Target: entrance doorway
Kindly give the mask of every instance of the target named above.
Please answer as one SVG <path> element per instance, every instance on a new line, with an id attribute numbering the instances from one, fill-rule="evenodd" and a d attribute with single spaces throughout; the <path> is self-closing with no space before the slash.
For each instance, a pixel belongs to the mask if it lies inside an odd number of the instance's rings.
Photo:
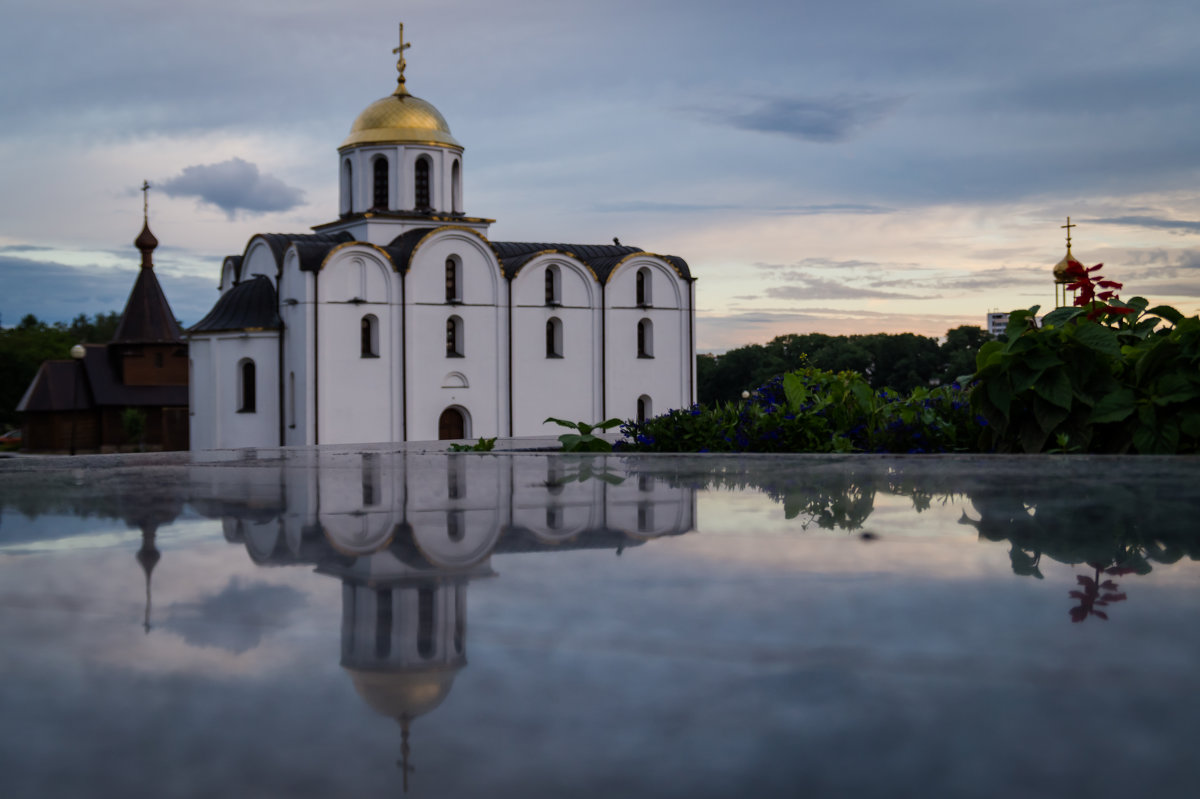
<path id="1" fill-rule="evenodd" d="M 439 419 L 439 431 L 438 436 L 439 440 L 457 440 L 466 438 L 465 418 L 461 410 L 450 406 L 444 410 Z"/>

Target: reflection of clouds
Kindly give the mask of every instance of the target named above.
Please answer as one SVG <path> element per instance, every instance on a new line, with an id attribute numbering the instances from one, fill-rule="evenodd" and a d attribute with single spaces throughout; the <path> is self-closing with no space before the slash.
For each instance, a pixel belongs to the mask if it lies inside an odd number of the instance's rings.
<path id="1" fill-rule="evenodd" d="M 238 654 L 254 649 L 261 643 L 266 633 L 283 628 L 288 615 L 294 610 L 307 604 L 305 594 L 291 587 L 260 583 L 246 585 L 235 575 L 220 592 L 195 602 L 173 604 L 167 610 L 164 626 L 178 633 L 190 644 L 205 647 L 216 647 Z"/>

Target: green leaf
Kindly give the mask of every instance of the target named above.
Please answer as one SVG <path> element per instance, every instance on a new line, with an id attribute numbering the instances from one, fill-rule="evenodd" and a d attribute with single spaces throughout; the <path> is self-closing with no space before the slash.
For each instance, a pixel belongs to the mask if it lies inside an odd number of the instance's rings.
<path id="1" fill-rule="evenodd" d="M 610 418 L 593 426 L 601 430 L 608 430 L 622 424 L 623 420 L 616 418 Z"/>
<path id="2" fill-rule="evenodd" d="M 583 436 L 571 433 L 559 435 L 559 440 L 563 447 L 564 451 L 572 452 L 577 451 L 580 445 L 583 440 Z"/>
<path id="3" fill-rule="evenodd" d="M 1157 424 L 1138 424 L 1133 433 L 1133 442 L 1136 449 L 1143 454 L 1173 454 L 1177 452 L 1179 440 L 1179 426 L 1173 419 Z"/>
<path id="4" fill-rule="evenodd" d="M 795 372 L 784 374 L 783 385 L 788 405 L 788 409 L 793 412 L 798 411 L 809 398 L 809 392 L 801 375 Z"/>
<path id="5" fill-rule="evenodd" d="M 1169 322 L 1173 325 L 1177 324 L 1184 318 L 1183 314 L 1173 307 L 1166 305 L 1159 305 L 1149 309 L 1147 313 L 1155 315 Z"/>
<path id="6" fill-rule="evenodd" d="M 572 429 L 578 429 L 576 423 L 563 420 L 552 417 L 549 417 L 544 420 L 543 424 L 550 423 L 554 423 L 560 426 Z"/>
<path id="7" fill-rule="evenodd" d="M 1044 373 L 1033 386 L 1036 394 L 1049 402 L 1066 409 L 1070 409 L 1073 397 L 1073 392 L 1070 380 L 1063 368 L 1055 368 Z"/>
<path id="8" fill-rule="evenodd" d="M 1072 306 L 1067 306 L 1058 308 L 1045 315 L 1042 321 L 1044 326 L 1049 327 L 1062 327 L 1068 321 L 1080 315 L 1085 311 L 1081 308 Z"/>
<path id="9" fill-rule="evenodd" d="M 1117 338 L 1117 333 L 1114 329 L 1094 323 L 1085 322 L 1078 325 L 1074 331 L 1074 338 L 1082 344 L 1090 349 L 1112 357 L 1119 357 L 1121 353 L 1120 345 Z"/>
<path id="10" fill-rule="evenodd" d="M 998 340 L 991 340 L 983 344 L 979 349 L 976 356 L 976 367 L 978 371 L 982 371 L 988 366 L 994 364 L 998 364 L 1001 360 L 1006 349 L 1005 343 Z M 786 377 L 785 379 L 785 391 L 786 389 Z"/>
<path id="11" fill-rule="evenodd" d="M 988 399 L 1004 417 L 1008 417 L 1012 396 L 1012 392 L 1007 375 L 1002 374 L 986 381 L 985 386 Z"/>
<path id="12" fill-rule="evenodd" d="M 592 432 L 594 428 L 591 424 L 586 423 L 582 422 L 578 422 L 575 426 L 578 431 L 585 436 L 589 436 Z"/>
<path id="13" fill-rule="evenodd" d="M 1161 378 L 1155 387 L 1153 401 L 1157 405 L 1162 406 L 1174 403 L 1185 402 L 1200 395 L 1200 388 L 1194 385 L 1187 375 L 1179 373 L 1169 373 Z"/>
<path id="14" fill-rule="evenodd" d="M 1130 416 L 1136 408 L 1135 393 L 1129 388 L 1122 388 L 1105 395 L 1095 404 L 1088 421 L 1094 424 L 1098 424 L 1122 421 Z"/>
<path id="15" fill-rule="evenodd" d="M 1069 415 L 1068 411 L 1037 396 L 1034 403 L 1034 416 L 1040 428 L 1048 435 L 1054 431 Z"/>

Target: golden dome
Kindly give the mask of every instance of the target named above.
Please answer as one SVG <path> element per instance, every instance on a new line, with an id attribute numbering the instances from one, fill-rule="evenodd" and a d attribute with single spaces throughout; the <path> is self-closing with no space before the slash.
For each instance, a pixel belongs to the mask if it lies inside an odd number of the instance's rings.
<path id="1" fill-rule="evenodd" d="M 1083 269 L 1083 264 L 1071 254 L 1070 246 L 1068 246 L 1067 252 L 1063 259 L 1054 266 L 1053 271 L 1055 282 L 1060 283 L 1069 283 L 1074 282 L 1074 278 L 1067 274 L 1067 270 L 1073 265 Z"/>
<path id="2" fill-rule="evenodd" d="M 374 710 L 383 715 L 399 719 L 412 719 L 432 711 L 442 703 L 450 691 L 457 673 L 457 668 L 449 667 L 409 672 L 379 671 L 366 671 L 346 667 L 358 694 Z"/>
<path id="3" fill-rule="evenodd" d="M 445 119 L 433 105 L 408 93 L 402 83 L 394 93 L 373 103 L 360 113 L 352 125 L 349 136 L 338 149 L 367 144 L 422 144 L 462 149 L 462 145 L 453 137 Z"/>

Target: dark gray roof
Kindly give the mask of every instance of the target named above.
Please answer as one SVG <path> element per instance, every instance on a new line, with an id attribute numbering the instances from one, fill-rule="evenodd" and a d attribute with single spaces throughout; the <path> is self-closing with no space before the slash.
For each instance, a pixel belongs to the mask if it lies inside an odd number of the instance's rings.
<path id="1" fill-rule="evenodd" d="M 490 242 L 499 257 L 503 271 L 508 278 L 514 277 L 525 264 L 539 253 L 550 251 L 573 255 L 591 268 L 601 282 L 606 281 L 614 268 L 630 255 L 639 254 L 653 255 L 637 247 L 618 245 L 598 245 L 558 243 L 509 242 Z M 684 279 L 691 279 L 690 271 L 686 262 L 677 256 L 656 256 L 668 261 Z"/>
<path id="2" fill-rule="evenodd" d="M 112 341 L 116 343 L 173 343 L 182 341 L 182 332 L 166 299 L 152 267 L 144 265 L 138 273 Z"/>
<path id="3" fill-rule="evenodd" d="M 201 320 L 188 330 L 188 334 L 254 329 L 277 329 L 281 327 L 275 289 L 271 280 L 263 275 L 256 275 L 251 279 L 241 282 L 221 296 L 210 312 Z"/>
<path id="4" fill-rule="evenodd" d="M 261 239 L 267 243 L 275 259 L 277 270 L 282 270 L 283 259 L 289 246 L 296 243 L 299 249 L 303 248 L 301 268 L 311 272 L 317 267 L 306 267 L 304 253 L 311 254 L 316 251 L 320 251 L 320 258 L 323 259 L 325 254 L 339 244 L 350 242 L 354 238 L 348 233 L 343 231 L 335 234 L 325 234 L 321 233 L 309 234 L 271 233 L 257 234 L 250 240 Z M 240 269 L 242 263 L 238 263 L 238 278 L 241 279 Z M 312 247 L 303 247 L 304 245 L 312 245 Z"/>
<path id="5" fill-rule="evenodd" d="M 44 361 L 17 409 L 26 412 L 65 411 L 75 408 L 86 409 L 102 406 L 175 406 L 184 407 L 188 405 L 188 386 L 129 386 L 121 383 L 116 363 L 117 355 L 104 344 L 84 344 L 85 352 L 82 371 L 74 360 Z"/>

